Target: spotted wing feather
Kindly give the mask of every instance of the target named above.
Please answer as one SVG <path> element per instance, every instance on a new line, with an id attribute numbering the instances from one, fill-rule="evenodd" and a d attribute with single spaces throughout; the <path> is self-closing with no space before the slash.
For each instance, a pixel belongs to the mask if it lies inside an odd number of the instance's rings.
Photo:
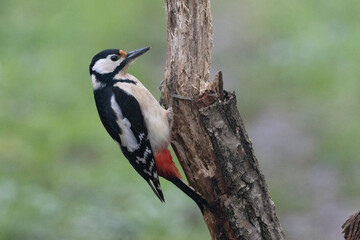
<path id="1" fill-rule="evenodd" d="M 123 140 L 127 138 L 134 138 L 130 140 L 128 139 L 126 146 L 122 140 L 121 136 L 119 144 L 124 155 L 135 169 L 148 183 L 154 192 L 163 203 L 165 200 L 161 188 L 156 167 L 154 156 L 150 143 L 148 139 L 148 134 L 143 115 L 142 114 L 140 106 L 136 99 L 131 95 L 130 95 L 118 86 L 113 86 L 112 89 L 114 100 L 111 104 L 112 108 L 116 115 L 118 126 L 121 130 L 123 135 L 128 134 L 127 136 L 123 136 Z M 118 125 L 122 121 L 126 122 L 125 126 Z M 116 106 L 122 112 L 119 115 L 116 110 Z M 133 142 L 130 145 L 129 141 Z M 131 148 L 128 146 L 133 145 Z"/>

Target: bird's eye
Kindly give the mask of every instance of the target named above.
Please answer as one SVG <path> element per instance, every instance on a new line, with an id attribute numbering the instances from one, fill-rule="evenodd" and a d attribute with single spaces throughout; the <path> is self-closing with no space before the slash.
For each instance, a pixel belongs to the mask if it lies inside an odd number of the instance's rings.
<path id="1" fill-rule="evenodd" d="M 113 61 L 116 61 L 120 58 L 116 55 L 112 55 L 110 59 Z"/>

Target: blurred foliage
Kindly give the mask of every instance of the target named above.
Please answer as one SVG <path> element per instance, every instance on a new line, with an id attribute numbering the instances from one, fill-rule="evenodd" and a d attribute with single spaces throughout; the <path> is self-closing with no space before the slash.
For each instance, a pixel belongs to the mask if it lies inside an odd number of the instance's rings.
<path id="1" fill-rule="evenodd" d="M 1 240 L 104 239 L 210 239 L 209 233 L 195 204 L 172 185 L 162 181 L 167 204 L 161 204 L 144 181 L 134 171 L 101 126 L 94 104 L 88 66 L 94 54 L 106 48 L 121 48 L 127 51 L 151 45 L 152 50 L 140 59 L 128 70 L 143 81 L 155 96 L 159 96 L 158 86 L 163 77 L 166 54 L 166 22 L 163 2 L 145 1 L 48 1 L 0 0 L 0 236 Z M 358 141 L 360 134 L 360 94 L 360 31 L 358 19 L 358 4 L 357 0 L 341 1 L 236 1 L 225 2 L 213 0 L 215 42 L 213 60 L 215 66 L 224 70 L 226 84 L 237 91 L 240 109 L 245 122 L 249 124 L 268 108 L 279 108 L 294 114 L 296 121 L 301 123 L 304 132 L 313 136 L 315 145 L 314 153 L 306 158 L 306 163 L 324 162 L 341 171 L 341 193 L 350 201 L 360 200 L 359 191 L 360 185 Z M 278 210 L 283 212 L 306 208 L 310 203 L 299 194 L 290 196 L 282 189 L 283 179 L 276 181 L 276 176 L 266 175 Z"/>

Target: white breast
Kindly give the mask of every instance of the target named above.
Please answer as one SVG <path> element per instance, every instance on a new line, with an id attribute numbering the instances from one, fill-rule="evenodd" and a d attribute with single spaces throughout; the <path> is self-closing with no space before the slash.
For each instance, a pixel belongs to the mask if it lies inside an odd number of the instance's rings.
<path id="1" fill-rule="evenodd" d="M 157 101 L 149 91 L 142 85 L 140 81 L 130 74 L 126 74 L 126 76 L 121 76 L 122 79 L 129 79 L 135 81 L 137 85 L 133 84 L 119 82 L 114 85 L 128 92 L 132 95 L 138 100 L 145 122 L 146 126 L 148 130 L 148 137 L 150 141 L 151 146 L 154 152 L 156 152 L 168 146 L 170 139 L 170 126 L 168 118 L 169 112 L 168 110 L 163 109 Z"/>

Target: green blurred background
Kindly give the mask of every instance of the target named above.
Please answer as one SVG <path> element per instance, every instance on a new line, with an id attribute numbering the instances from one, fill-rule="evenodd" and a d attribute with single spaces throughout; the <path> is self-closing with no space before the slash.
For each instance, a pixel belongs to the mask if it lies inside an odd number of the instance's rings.
<path id="1" fill-rule="evenodd" d="M 211 239 L 199 211 L 193 202 L 172 185 L 162 181 L 167 204 L 161 204 L 144 181 L 134 171 L 102 127 L 95 108 L 88 66 L 94 54 L 106 48 L 119 48 L 130 50 L 150 45 L 152 50 L 139 59 L 129 70 L 143 82 L 155 96 L 159 97 L 158 86 L 163 77 L 166 55 L 166 21 L 163 1 L 89 1 L 0 0 L 0 240 L 117 239 L 157 239 Z M 288 239 L 341 239 L 341 226 L 348 216 L 360 208 L 360 156 L 359 152 L 360 124 L 360 47 L 359 0 L 337 1 L 333 0 L 273 1 L 228 1 L 212 0 L 214 32 L 213 62 L 211 76 L 218 70 L 223 70 L 226 88 L 237 92 L 238 105 L 269 187 L 281 222 Z"/>

